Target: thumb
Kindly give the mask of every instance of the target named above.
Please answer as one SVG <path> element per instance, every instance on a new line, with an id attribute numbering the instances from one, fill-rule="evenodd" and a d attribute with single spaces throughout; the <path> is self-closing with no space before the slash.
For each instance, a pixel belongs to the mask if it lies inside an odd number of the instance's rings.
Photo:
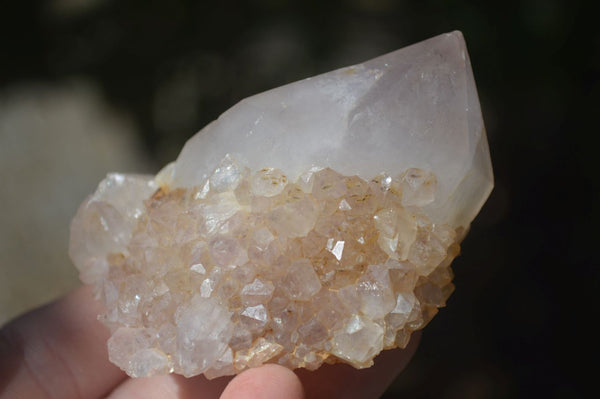
<path id="1" fill-rule="evenodd" d="M 299 379 L 294 372 L 282 366 L 271 364 L 267 364 L 260 367 L 247 370 L 243 372 L 231 380 L 221 395 L 220 399 L 279 399 L 283 398 L 290 399 L 304 399 L 304 395 L 303 388 Z"/>

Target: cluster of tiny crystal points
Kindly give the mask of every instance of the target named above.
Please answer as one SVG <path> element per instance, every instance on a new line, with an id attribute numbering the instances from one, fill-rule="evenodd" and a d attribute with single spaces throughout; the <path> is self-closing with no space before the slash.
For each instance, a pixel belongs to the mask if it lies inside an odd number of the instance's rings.
<path id="1" fill-rule="evenodd" d="M 280 170 L 269 168 L 252 173 L 227 157 L 202 187 L 171 189 L 164 186 L 147 199 L 124 253 L 109 254 L 107 275 L 96 284 L 107 311 L 100 319 L 113 331 L 108 344 L 110 360 L 135 377 L 174 372 L 188 376 L 204 373 L 208 378 L 229 375 L 270 361 L 292 368 L 316 369 L 323 363 L 344 362 L 358 368 L 369 367 L 380 350 L 406 346 L 413 331 L 423 327 L 435 314 L 453 290 L 450 263 L 459 251 L 455 230 L 431 223 L 420 209 L 432 201 L 436 186 L 435 175 L 413 168 L 394 178 L 382 174 L 368 182 L 356 176 L 344 176 L 330 169 L 310 170 L 292 184 Z"/>

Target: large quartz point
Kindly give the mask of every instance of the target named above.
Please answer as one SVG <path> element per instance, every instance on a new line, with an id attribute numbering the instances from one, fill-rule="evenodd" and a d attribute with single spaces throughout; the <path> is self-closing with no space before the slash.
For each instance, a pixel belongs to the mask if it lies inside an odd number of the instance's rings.
<path id="1" fill-rule="evenodd" d="M 322 363 L 344 362 L 358 368 L 369 367 L 380 350 L 406 346 L 413 331 L 422 328 L 445 302 L 453 289 L 450 264 L 459 251 L 459 243 L 492 189 L 493 179 L 489 153 L 475 85 L 462 33 L 444 34 L 372 60 L 277 88 L 241 101 L 189 140 L 176 161 L 163 169 L 156 177 L 110 174 L 80 208 L 72 224 L 70 254 L 84 282 L 93 284 L 107 311 L 100 318 L 112 333 L 108 346 L 110 360 L 134 377 L 175 372 L 189 377 L 203 373 L 209 378 L 232 374 L 267 362 L 316 370 Z"/>

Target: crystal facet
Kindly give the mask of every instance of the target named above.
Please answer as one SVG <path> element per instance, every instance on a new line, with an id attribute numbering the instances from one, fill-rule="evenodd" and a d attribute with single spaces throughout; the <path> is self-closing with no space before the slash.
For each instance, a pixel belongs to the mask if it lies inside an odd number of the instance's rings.
<path id="1" fill-rule="evenodd" d="M 268 362 L 314 370 L 324 363 L 345 362 L 358 368 L 369 367 L 380 350 L 406 346 L 412 332 L 425 326 L 453 291 L 450 264 L 459 251 L 458 244 L 493 187 L 492 170 L 475 86 L 462 34 L 456 32 L 442 35 L 364 63 L 294 83 L 243 100 L 188 141 L 176 162 L 165 167 L 156 177 L 110 174 L 79 210 L 72 224 L 70 254 L 84 282 L 95 284 L 98 296 L 107 308 L 101 319 L 113 334 L 108 343 L 110 360 L 134 377 L 174 372 L 188 376 L 204 373 L 209 379 L 232 374 Z"/>

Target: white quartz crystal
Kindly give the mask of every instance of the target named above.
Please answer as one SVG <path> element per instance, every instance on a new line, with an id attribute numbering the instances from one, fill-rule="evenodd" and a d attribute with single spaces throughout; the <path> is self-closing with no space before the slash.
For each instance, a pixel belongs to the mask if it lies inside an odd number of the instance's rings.
<path id="1" fill-rule="evenodd" d="M 382 172 L 398 173 L 415 167 L 430 172 L 438 179 L 436 200 L 428 206 L 428 213 L 437 223 L 447 223 L 453 227 L 468 227 L 492 189 L 493 179 L 487 141 L 475 84 L 465 43 L 461 33 L 457 31 L 435 37 L 366 62 L 286 85 L 242 100 L 188 141 L 177 160 L 173 178 L 173 186 L 186 187 L 202 184 L 227 153 L 254 171 L 267 166 L 285 171 L 289 180 L 294 181 L 312 166 L 329 167 L 345 175 L 357 175 L 367 180 Z"/>
<path id="2" fill-rule="evenodd" d="M 97 295 L 107 308 L 100 318 L 112 333 L 108 343 L 109 359 L 134 378 L 173 372 L 188 376 L 203 374 L 208 378 L 234 374 L 267 362 L 313 370 L 325 363 L 344 362 L 358 368 L 369 367 L 380 350 L 407 346 L 411 333 L 427 324 L 453 291 L 451 263 L 460 250 L 458 245 L 493 186 L 489 154 L 475 86 L 462 34 L 456 32 L 442 35 L 367 62 L 287 85 L 243 100 L 197 134 L 186 145 L 176 162 L 165 167 L 156 177 L 110 174 L 81 206 L 72 224 L 70 254 L 84 282 L 95 284 Z"/>

